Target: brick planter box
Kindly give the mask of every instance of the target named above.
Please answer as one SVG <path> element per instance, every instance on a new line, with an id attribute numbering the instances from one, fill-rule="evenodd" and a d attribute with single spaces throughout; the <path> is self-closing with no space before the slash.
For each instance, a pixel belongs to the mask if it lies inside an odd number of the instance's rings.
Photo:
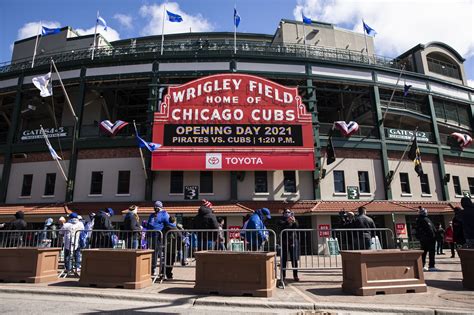
<path id="1" fill-rule="evenodd" d="M 359 295 L 394 294 L 427 292 L 427 287 L 424 280 L 421 258 L 422 251 L 378 250 L 359 250 L 355 251 L 341 251 L 343 274 L 343 281 L 342 288 L 344 292 Z"/>
<path id="2" fill-rule="evenodd" d="M 458 253 L 460 257 L 463 277 L 463 286 L 465 289 L 474 290 L 474 249 L 458 249 Z"/>
<path id="3" fill-rule="evenodd" d="M 111 249 L 88 249 L 82 251 L 82 264 L 79 284 L 85 286 L 108 287 L 122 287 L 126 289 L 140 289 L 152 285 L 151 274 L 151 266 L 153 250 Z"/>
<path id="4" fill-rule="evenodd" d="M 195 291 L 208 294 L 239 295 L 237 296 L 247 295 L 263 297 L 271 297 L 276 286 L 275 261 L 275 252 L 244 252 L 222 251 L 202 251 L 195 253 L 196 261 L 196 278 Z"/>
<path id="5" fill-rule="evenodd" d="M 28 247 L 14 248 L 0 248 L 0 281 L 11 282 L 42 283 L 56 281 L 58 278 L 58 267 L 60 248 L 40 248 Z"/>

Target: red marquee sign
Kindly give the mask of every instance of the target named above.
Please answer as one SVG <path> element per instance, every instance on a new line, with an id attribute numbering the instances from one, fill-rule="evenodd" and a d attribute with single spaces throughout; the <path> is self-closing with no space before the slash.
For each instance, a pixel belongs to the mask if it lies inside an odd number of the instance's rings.
<path id="1" fill-rule="evenodd" d="M 219 74 L 201 78 L 179 86 L 170 87 L 154 117 L 153 134 L 153 142 L 163 144 L 152 156 L 152 170 L 314 170 L 312 115 L 307 113 L 296 88 L 286 87 L 259 77 L 243 74 Z"/>

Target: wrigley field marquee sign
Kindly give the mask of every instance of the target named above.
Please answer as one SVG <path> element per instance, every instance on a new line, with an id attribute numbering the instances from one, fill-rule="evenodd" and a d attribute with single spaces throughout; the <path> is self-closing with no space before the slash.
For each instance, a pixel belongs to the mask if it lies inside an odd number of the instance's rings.
<path id="1" fill-rule="evenodd" d="M 307 113 L 295 88 L 286 87 L 259 77 L 242 74 L 219 74 L 201 78 L 183 85 L 170 87 L 154 117 L 153 142 L 162 144 L 159 150 L 152 153 L 152 170 L 314 170 L 313 137 L 311 115 Z"/>

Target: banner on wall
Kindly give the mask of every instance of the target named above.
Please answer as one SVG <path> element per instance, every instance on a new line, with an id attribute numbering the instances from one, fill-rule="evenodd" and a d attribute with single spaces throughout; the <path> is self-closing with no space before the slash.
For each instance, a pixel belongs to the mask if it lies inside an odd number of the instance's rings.
<path id="1" fill-rule="evenodd" d="M 286 87 L 261 77 L 243 74 L 219 74 L 201 78 L 179 86 L 170 87 L 154 116 L 153 141 L 164 145 L 152 155 L 152 170 L 314 170 L 313 135 L 311 116 L 307 112 L 295 87 Z"/>
<path id="2" fill-rule="evenodd" d="M 399 234 L 406 234 L 406 227 L 405 223 L 396 223 L 395 225 L 396 231 L 397 236 Z"/>

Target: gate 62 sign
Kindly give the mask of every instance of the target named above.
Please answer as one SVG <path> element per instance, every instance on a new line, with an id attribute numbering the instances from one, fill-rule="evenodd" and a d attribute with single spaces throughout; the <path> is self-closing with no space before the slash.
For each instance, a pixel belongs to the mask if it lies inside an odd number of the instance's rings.
<path id="1" fill-rule="evenodd" d="M 154 117 L 153 134 L 153 141 L 164 145 L 154 152 L 152 158 L 152 170 L 285 170 L 314 170 L 312 119 L 307 112 L 295 87 L 286 87 L 263 78 L 242 74 L 219 74 L 201 78 L 183 85 L 170 87 Z"/>

